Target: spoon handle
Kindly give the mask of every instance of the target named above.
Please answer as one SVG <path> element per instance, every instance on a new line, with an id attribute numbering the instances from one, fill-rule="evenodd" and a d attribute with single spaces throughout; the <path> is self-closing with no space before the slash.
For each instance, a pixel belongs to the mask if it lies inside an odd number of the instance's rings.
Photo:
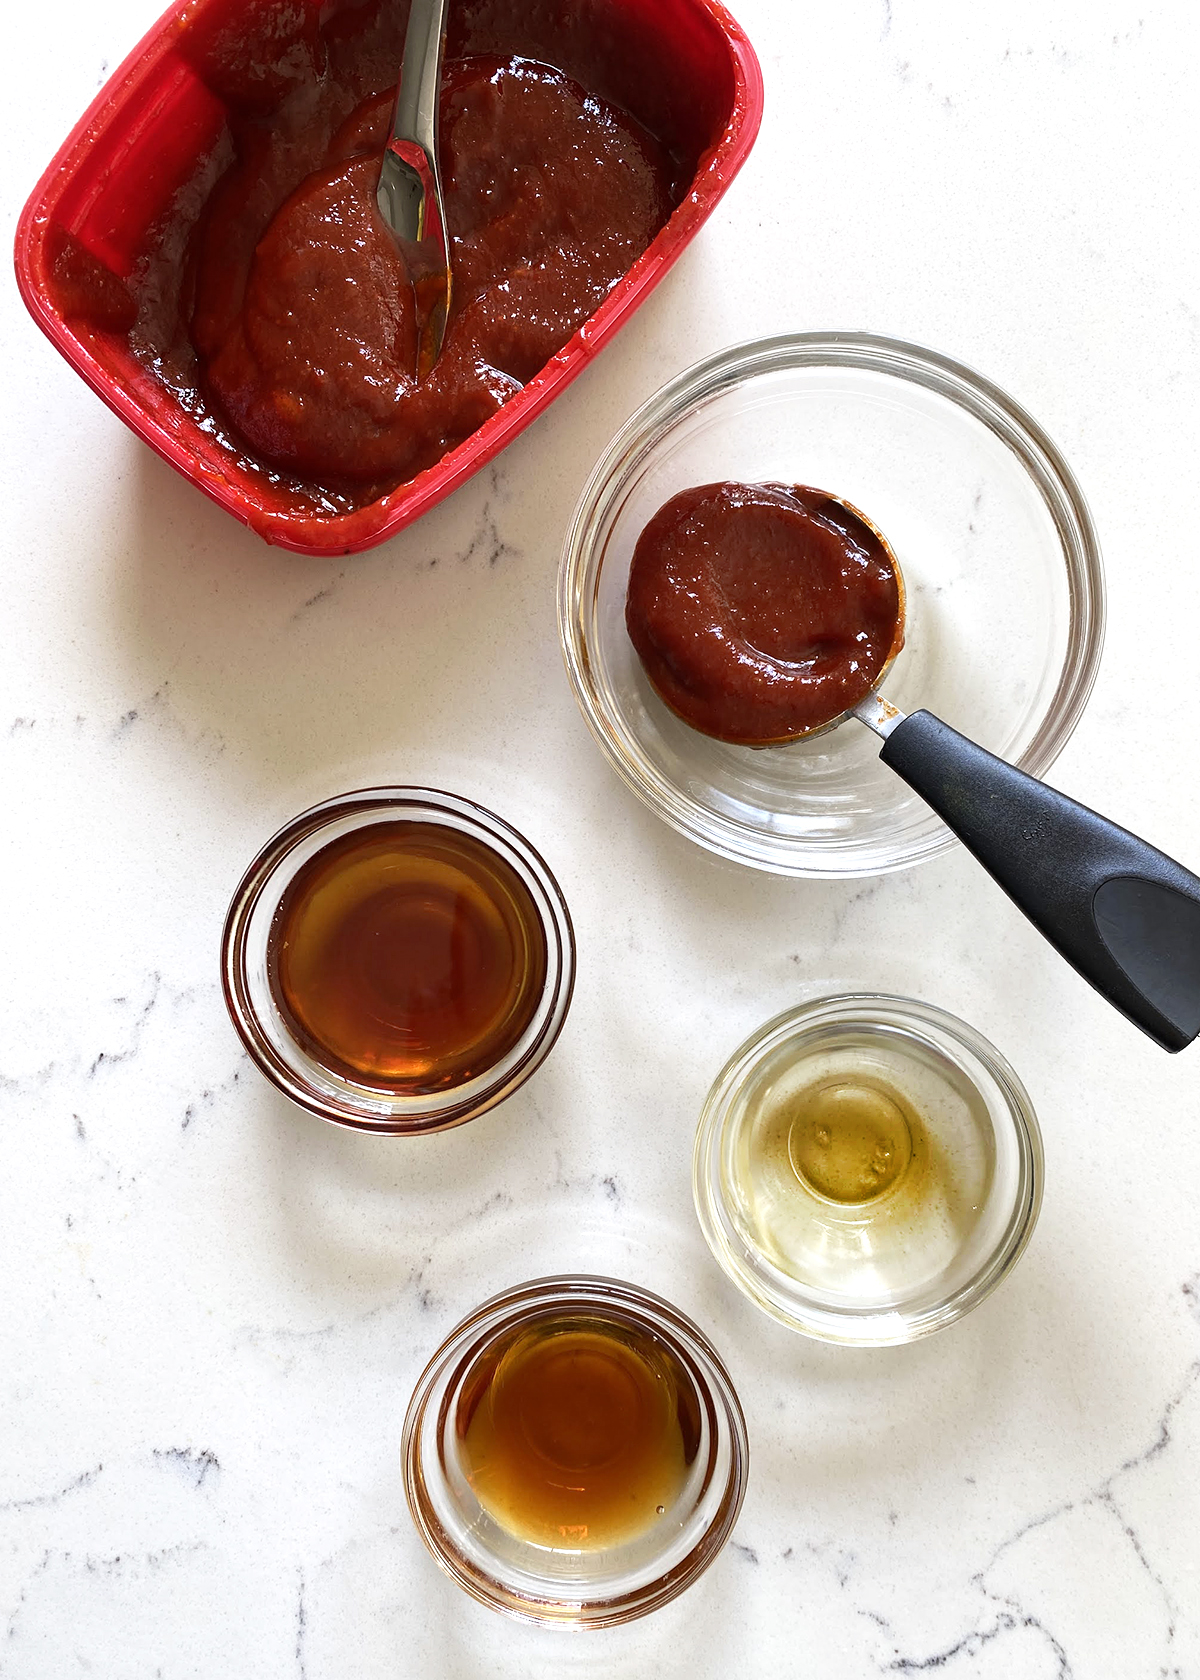
<path id="1" fill-rule="evenodd" d="M 1108 1000 L 1165 1049 L 1178 1052 L 1200 1032 L 1200 878 L 1139 838 L 992 755 L 926 711 L 914 712 L 890 729 L 879 756 L 928 802 L 1062 956 Z"/>
<path id="2" fill-rule="evenodd" d="M 413 286 L 418 337 L 416 374 L 419 383 L 429 375 L 442 347 L 451 300 L 451 272 L 438 151 L 439 98 L 448 0 L 412 0 L 390 137 L 382 159 L 375 199 L 381 216 L 399 242 Z"/>
<path id="3" fill-rule="evenodd" d="M 399 141 L 412 141 L 421 147 L 431 161 L 436 157 L 438 136 L 438 112 L 442 54 L 445 36 L 447 0 L 413 0 L 407 26 L 401 73 L 393 116 L 392 139 Z"/>

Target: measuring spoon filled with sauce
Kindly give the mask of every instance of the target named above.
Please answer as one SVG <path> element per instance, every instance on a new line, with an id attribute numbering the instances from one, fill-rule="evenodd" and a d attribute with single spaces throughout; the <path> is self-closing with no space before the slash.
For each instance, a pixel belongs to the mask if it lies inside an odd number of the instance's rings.
<path id="1" fill-rule="evenodd" d="M 860 511 L 837 496 L 804 485 L 724 483 L 688 488 L 670 499 L 646 525 L 634 550 L 626 599 L 626 627 L 651 684 L 667 706 L 693 728 L 720 740 L 761 747 L 783 745 L 833 729 L 854 715 L 883 740 L 880 757 L 932 807 L 1061 955 L 1117 1008 L 1167 1050 L 1182 1050 L 1200 1031 L 1200 878 L 1129 832 L 994 756 L 923 709 L 906 716 L 878 691 L 904 641 L 905 593 L 898 560 L 885 538 Z"/>

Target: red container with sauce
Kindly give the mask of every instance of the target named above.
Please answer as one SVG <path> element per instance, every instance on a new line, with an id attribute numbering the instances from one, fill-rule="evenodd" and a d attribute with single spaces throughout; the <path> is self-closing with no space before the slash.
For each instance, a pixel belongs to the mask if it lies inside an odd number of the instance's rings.
<path id="1" fill-rule="evenodd" d="M 320 9 L 317 0 L 256 4 L 254 0 L 178 0 L 116 72 L 55 157 L 26 206 L 18 225 L 15 254 L 18 283 L 27 306 L 42 330 L 105 402 L 147 443 L 214 500 L 271 542 L 301 553 L 334 554 L 364 550 L 393 535 L 453 490 L 522 431 L 589 362 L 656 285 L 717 204 L 750 150 L 762 115 L 762 80 L 753 49 L 718 0 L 521 0 L 535 41 L 561 36 L 566 52 L 584 50 L 603 78 L 605 91 L 684 160 L 688 182 L 670 219 L 574 336 L 538 373 L 463 442 L 413 479 L 361 506 L 325 511 L 298 496 L 283 477 L 241 461 L 215 436 L 211 423 L 132 351 L 122 313 L 126 281 L 144 255 L 151 235 L 225 135 L 230 108 L 208 75 L 198 74 L 190 45 L 199 29 L 253 62 L 255 33 L 270 32 L 275 16 Z M 64 302 L 64 276 L 81 264 L 93 300 L 113 286 L 113 321 L 80 318 Z M 362 8 L 365 27 L 376 7 Z"/>

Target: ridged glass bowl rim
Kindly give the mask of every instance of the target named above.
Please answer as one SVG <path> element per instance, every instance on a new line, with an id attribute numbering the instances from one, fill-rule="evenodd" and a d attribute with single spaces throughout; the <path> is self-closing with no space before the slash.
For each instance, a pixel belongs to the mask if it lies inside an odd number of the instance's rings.
<path id="1" fill-rule="evenodd" d="M 752 855 L 730 839 L 665 776 L 613 732 L 595 676 L 588 628 L 598 596 L 601 563 L 596 561 L 611 513 L 648 457 L 681 418 L 723 392 L 767 373 L 818 366 L 865 370 L 894 376 L 943 396 L 979 420 L 1015 453 L 1042 495 L 1062 545 L 1068 586 L 1067 644 L 1057 687 L 1032 739 L 1015 762 L 1030 775 L 1043 776 L 1069 740 L 1094 686 L 1104 639 L 1105 597 L 1101 555 L 1092 518 L 1073 471 L 1039 424 L 1006 393 L 972 369 L 936 351 L 881 335 L 841 331 L 792 333 L 745 341 L 701 360 L 664 385 L 627 420 L 598 461 L 576 506 L 565 540 L 558 578 L 558 617 L 561 646 L 568 676 L 583 716 L 606 758 L 632 791 L 674 829 L 720 857 L 778 874 L 818 878 L 884 874 L 929 860 L 955 845 L 954 836 L 942 826 L 904 856 L 841 870 L 813 866 L 802 853 L 794 863 L 775 854 L 770 860 Z"/>
<path id="2" fill-rule="evenodd" d="M 760 1027 L 738 1047 L 713 1082 L 701 1112 L 693 1154 L 693 1195 L 700 1227 L 718 1264 L 751 1301 L 779 1322 L 814 1339 L 857 1347 L 901 1346 L 947 1327 L 973 1309 L 1013 1270 L 1030 1240 L 1042 1203 L 1045 1155 L 1035 1108 L 1023 1084 L 1006 1059 L 981 1033 L 959 1018 L 923 1000 L 874 992 L 843 992 L 818 997 L 780 1013 Z M 778 1289 L 770 1292 L 738 1251 L 751 1246 L 729 1216 L 722 1193 L 720 1165 L 725 1126 L 733 1096 L 761 1061 L 789 1039 L 797 1039 L 829 1025 L 854 1025 L 887 1029 L 946 1054 L 945 1047 L 932 1042 L 922 1029 L 935 1028 L 981 1063 L 1002 1093 L 1017 1151 L 1017 1183 L 1010 1214 L 999 1240 L 972 1277 L 949 1297 L 922 1311 L 908 1314 L 898 1308 L 836 1308 L 808 1301 L 803 1286 L 779 1273 Z"/>
<path id="3" fill-rule="evenodd" d="M 428 1363 L 416 1385 L 406 1413 L 401 1444 L 401 1465 L 409 1511 L 421 1538 L 443 1571 L 475 1600 L 517 1621 L 578 1631 L 622 1625 L 657 1610 L 691 1586 L 722 1550 L 736 1523 L 745 1494 L 749 1464 L 749 1441 L 744 1415 L 730 1375 L 705 1333 L 687 1316 L 658 1295 L 638 1285 L 605 1276 L 580 1273 L 537 1278 L 488 1299 L 454 1327 Z M 431 1506 L 420 1461 L 420 1446 L 429 1403 L 447 1375 L 520 1320 L 551 1308 L 603 1310 L 606 1306 L 630 1311 L 649 1323 L 658 1335 L 678 1352 L 679 1337 L 692 1344 L 711 1368 L 710 1399 L 727 1426 L 730 1455 L 729 1473 L 715 1514 L 685 1558 L 670 1571 L 626 1594 L 602 1599 L 533 1599 L 470 1566 L 459 1554 Z M 684 1363 L 695 1368 L 695 1355 L 685 1353 Z"/>
<path id="4" fill-rule="evenodd" d="M 558 881 L 539 852 L 517 829 L 487 808 L 465 797 L 427 786 L 389 785 L 355 789 L 332 797 L 299 813 L 266 842 L 244 873 L 228 908 L 221 941 L 222 988 L 228 1012 L 242 1043 L 260 1071 L 295 1104 L 336 1125 L 399 1136 L 443 1131 L 473 1120 L 507 1098 L 537 1070 L 552 1049 L 564 1025 L 572 999 L 576 968 L 574 927 Z M 390 810 L 399 818 L 407 812 L 470 822 L 511 850 L 536 879 L 551 914 L 543 923 L 549 951 L 558 951 L 557 979 L 549 967 L 546 984 L 555 988 L 543 1028 L 516 1063 L 504 1068 L 493 1084 L 461 1102 L 424 1110 L 409 1102 L 389 1116 L 376 1109 L 356 1111 L 349 1103 L 337 1106 L 281 1059 L 261 1027 L 247 977 L 246 946 L 251 920 L 274 869 L 299 844 L 357 809 L 366 824 L 383 819 Z"/>

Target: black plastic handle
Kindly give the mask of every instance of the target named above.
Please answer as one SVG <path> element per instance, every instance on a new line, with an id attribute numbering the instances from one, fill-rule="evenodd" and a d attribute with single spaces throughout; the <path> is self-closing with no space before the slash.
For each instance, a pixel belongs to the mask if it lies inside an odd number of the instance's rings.
<path id="1" fill-rule="evenodd" d="M 1200 1033 L 1200 879 L 1136 836 L 999 759 L 923 710 L 902 721 L 885 740 L 880 757 L 929 803 L 1047 939 L 1086 980 L 1166 1050 L 1180 1051 Z"/>

